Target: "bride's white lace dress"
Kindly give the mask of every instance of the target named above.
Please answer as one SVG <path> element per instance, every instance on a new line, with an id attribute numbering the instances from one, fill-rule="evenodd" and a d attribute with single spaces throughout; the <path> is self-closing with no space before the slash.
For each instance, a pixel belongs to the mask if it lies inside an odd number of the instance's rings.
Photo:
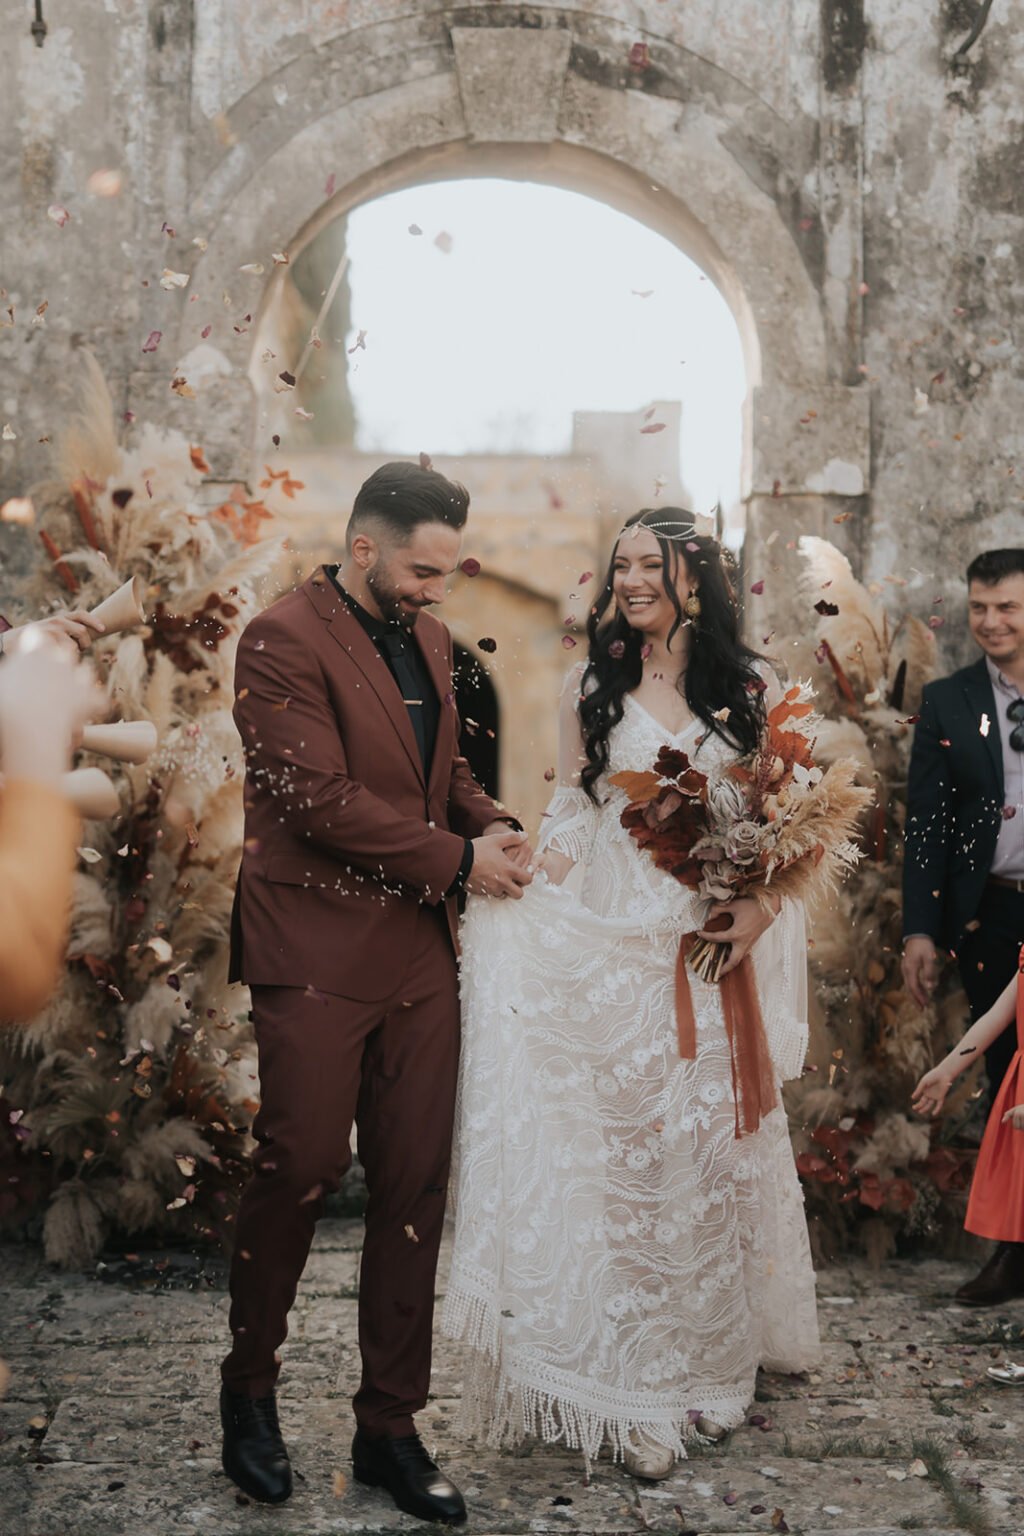
<path id="1" fill-rule="evenodd" d="M 516 903 L 471 898 L 463 926 L 463 1041 L 453 1181 L 457 1234 L 443 1317 L 445 1331 L 468 1344 L 461 1428 L 503 1445 L 531 1434 L 597 1454 L 606 1438 L 619 1452 L 633 1428 L 682 1455 L 688 1428 L 700 1412 L 728 1427 L 741 1423 L 752 1400 L 757 1366 L 789 1371 L 807 1369 L 819 1355 L 814 1283 L 803 1207 L 783 1109 L 773 1110 L 756 1133 L 737 1140 L 729 1049 L 718 991 L 690 975 L 697 1029 L 696 1060 L 679 1059 L 674 1004 L 674 968 L 680 935 L 702 926 L 704 907 L 691 891 L 660 871 L 620 825 L 625 795 L 602 781 L 598 808 L 572 783 L 579 762 L 576 669 L 563 697 L 559 787 L 549 807 L 542 840 L 581 865 L 563 887 L 538 879 Z M 801 907 L 790 901 L 753 952 L 766 1029 L 780 1078 L 799 1072 L 806 1043 L 804 922 Z M 623 720 L 611 732 L 609 772 L 649 768 L 664 744 L 681 747 L 705 773 L 721 774 L 734 754 L 698 722 L 673 737 L 629 696 Z"/>

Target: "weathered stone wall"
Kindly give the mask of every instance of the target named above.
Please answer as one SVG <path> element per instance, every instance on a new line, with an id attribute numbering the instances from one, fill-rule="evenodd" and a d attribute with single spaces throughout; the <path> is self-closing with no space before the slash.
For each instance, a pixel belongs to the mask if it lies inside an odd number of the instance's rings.
<path id="1" fill-rule="evenodd" d="M 217 475 L 245 477 L 264 450 L 253 383 L 255 329 L 275 290 L 274 251 L 296 252 L 317 227 L 369 195 L 428 176 L 478 173 L 531 174 L 603 196 L 678 240 L 723 288 L 743 334 L 751 386 L 748 453 L 749 570 L 767 578 L 754 629 L 802 624 L 791 542 L 801 530 L 833 535 L 873 579 L 903 579 L 914 611 L 944 614 L 947 661 L 968 654 L 958 626 L 962 566 L 977 546 L 1024 541 L 1023 493 L 1015 469 L 1024 428 L 1019 331 L 1024 303 L 1024 0 L 996 0 L 969 51 L 955 56 L 984 10 L 979 0 L 679 0 L 636 7 L 624 3 L 442 6 L 412 0 L 78 0 L 74 7 L 45 0 L 50 31 L 41 50 L 30 39 L 28 7 L 10 22 L 0 58 L 3 284 L 14 321 L 0 329 L 0 414 L 17 436 L 0 444 L 0 490 L 19 491 L 46 467 L 47 445 L 74 397 L 73 352 L 91 346 L 112 378 L 119 407 L 179 425 L 206 446 Z M 88 177 L 102 167 L 122 172 L 119 196 L 94 196 Z M 4 529 L 4 553 L 17 560 L 30 535 Z M 186 289 L 161 289 L 163 268 L 191 274 Z M 46 211 L 58 205 L 71 215 L 61 228 Z M 142 352 L 150 332 L 162 332 L 156 351 Z M 170 390 L 184 376 L 195 398 Z"/>

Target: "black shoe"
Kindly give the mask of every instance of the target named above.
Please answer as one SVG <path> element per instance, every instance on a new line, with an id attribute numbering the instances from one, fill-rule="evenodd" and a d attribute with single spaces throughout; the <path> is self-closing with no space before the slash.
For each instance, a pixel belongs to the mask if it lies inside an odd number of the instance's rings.
<path id="1" fill-rule="evenodd" d="M 256 1399 L 235 1393 L 222 1385 L 220 1400 L 221 1421 L 224 1433 L 222 1463 L 227 1476 L 250 1497 L 262 1503 L 279 1504 L 288 1499 L 292 1491 L 292 1475 L 288 1454 L 280 1431 L 274 1394 Z"/>
<path id="2" fill-rule="evenodd" d="M 992 1256 L 975 1278 L 956 1291 L 954 1299 L 960 1304 L 974 1306 L 998 1305 L 1024 1295 L 1024 1244 L 1013 1242 L 1000 1242 Z"/>
<path id="3" fill-rule="evenodd" d="M 395 1438 L 371 1438 L 357 1429 L 352 1446 L 353 1473 L 355 1480 L 366 1485 L 383 1487 L 388 1491 L 399 1509 L 419 1518 L 449 1524 L 460 1523 L 466 1519 L 466 1507 L 461 1493 L 429 1457 L 418 1434 Z"/>

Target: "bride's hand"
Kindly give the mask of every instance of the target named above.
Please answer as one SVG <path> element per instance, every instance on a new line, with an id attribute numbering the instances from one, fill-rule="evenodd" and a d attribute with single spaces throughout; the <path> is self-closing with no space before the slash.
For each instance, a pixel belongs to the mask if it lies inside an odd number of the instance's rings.
<path id="1" fill-rule="evenodd" d="M 733 900 L 726 903 L 715 903 L 708 913 L 707 924 L 723 914 L 731 919 L 731 925 L 711 931 L 708 927 L 698 931 L 700 937 L 720 943 L 726 943 L 732 946 L 730 954 L 719 975 L 723 976 L 740 964 L 756 942 L 774 921 L 772 914 L 764 909 L 755 898 L 746 897 Z"/>
<path id="2" fill-rule="evenodd" d="M 550 884 L 562 884 L 573 867 L 573 861 L 565 855 L 553 848 L 548 848 L 533 858 L 533 870 L 535 875 L 543 872 Z"/>

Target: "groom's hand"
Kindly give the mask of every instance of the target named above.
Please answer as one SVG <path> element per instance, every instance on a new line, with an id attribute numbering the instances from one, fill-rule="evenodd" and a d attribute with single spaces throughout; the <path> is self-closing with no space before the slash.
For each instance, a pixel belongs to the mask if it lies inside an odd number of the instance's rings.
<path id="1" fill-rule="evenodd" d="M 519 843 L 514 847 L 506 846 L 506 852 L 516 865 L 533 873 L 534 869 L 534 850 L 524 834 L 504 820 L 495 820 L 484 828 L 483 836 L 505 834 L 511 831 L 516 832 L 520 839 Z"/>
<path id="2" fill-rule="evenodd" d="M 529 845 L 524 834 L 504 825 L 501 831 L 487 833 L 473 840 L 473 863 L 466 887 L 472 893 L 493 896 L 521 898 L 523 887 L 532 882 L 532 874 L 529 868 L 517 861 L 525 847 L 529 856 Z"/>

